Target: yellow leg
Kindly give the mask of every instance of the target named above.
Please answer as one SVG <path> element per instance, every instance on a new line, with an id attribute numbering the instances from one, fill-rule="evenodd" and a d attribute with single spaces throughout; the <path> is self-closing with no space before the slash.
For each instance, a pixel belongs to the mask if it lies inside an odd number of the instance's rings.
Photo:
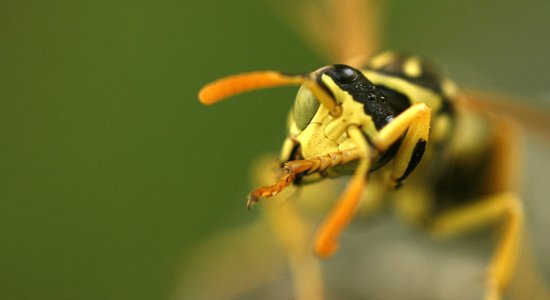
<path id="1" fill-rule="evenodd" d="M 425 103 L 419 103 L 412 106 L 398 116 L 381 130 L 378 136 L 375 137 L 374 142 L 378 150 L 382 152 L 386 150 L 406 133 L 393 162 L 391 178 L 394 187 L 398 187 L 401 183 L 414 169 L 417 166 L 421 159 L 428 141 L 431 115 L 431 110 Z"/>
<path id="2" fill-rule="evenodd" d="M 360 155 L 359 160 L 359 164 L 345 191 L 319 229 L 317 235 L 314 247 L 315 253 L 321 257 L 327 257 L 333 254 L 336 250 L 338 246 L 337 242 L 337 238 L 340 233 L 348 224 L 354 215 L 357 209 L 363 188 L 365 186 L 368 169 L 370 164 L 369 149 L 368 145 L 360 129 L 356 127 L 350 127 L 347 132 L 357 147 L 357 153 Z"/>
<path id="3" fill-rule="evenodd" d="M 431 109 L 423 103 L 419 103 L 412 106 L 397 117 L 379 132 L 373 141 L 377 149 L 381 152 L 385 151 L 406 133 L 404 140 L 397 153 L 393 163 L 392 176 L 393 181 L 396 186 L 415 168 L 423 154 L 428 139 Z M 356 146 L 356 155 L 360 155 L 359 160 L 359 165 L 341 198 L 333 209 L 320 228 L 317 237 L 314 250 L 319 256 L 324 257 L 330 256 L 337 248 L 337 236 L 347 225 L 355 213 L 359 204 L 359 200 L 365 184 L 370 162 L 369 147 L 359 128 L 350 126 L 348 133 Z"/>
<path id="4" fill-rule="evenodd" d="M 431 212 L 433 208 L 433 195 L 429 186 L 426 186 L 419 182 L 413 181 L 404 186 L 395 192 L 392 201 L 393 207 L 398 215 L 400 220 L 406 222 L 410 225 L 418 227 L 422 227 L 427 219 L 431 216 Z"/>
<path id="5" fill-rule="evenodd" d="M 311 236 L 313 232 L 310 224 L 306 222 L 299 213 L 295 203 L 291 201 L 287 201 L 283 204 L 278 203 L 274 205 L 264 206 L 266 218 L 269 222 L 288 258 L 292 276 L 295 296 L 297 300 L 324 299 L 324 291 L 321 269 L 318 260 L 311 254 L 310 243 Z"/>
<path id="6" fill-rule="evenodd" d="M 250 208 L 258 202 L 262 198 L 267 198 L 275 196 L 290 186 L 299 173 L 312 173 L 325 170 L 328 168 L 347 163 L 353 160 L 356 160 L 364 155 L 364 151 L 354 148 L 315 157 L 309 159 L 288 161 L 284 164 L 285 174 L 274 185 L 266 185 L 256 189 L 248 195 L 247 207 Z"/>
<path id="7" fill-rule="evenodd" d="M 484 225 L 501 221 L 503 226 L 502 235 L 496 247 L 495 252 L 489 265 L 488 274 L 488 284 L 486 300 L 496 300 L 501 298 L 509 283 L 514 272 L 520 247 L 523 224 L 523 213 L 521 201 L 517 196 L 511 193 L 500 193 L 477 200 L 471 205 L 445 213 L 439 216 L 431 223 L 430 230 L 436 236 L 450 236 L 476 229 Z"/>
<path id="8" fill-rule="evenodd" d="M 269 205 L 262 206 L 264 214 L 263 219 L 269 226 L 275 235 L 276 239 L 286 255 L 290 268 L 295 299 L 299 300 L 320 299 L 324 299 L 324 289 L 321 270 L 318 260 L 311 253 L 310 239 L 313 233 L 312 226 L 307 220 L 302 217 L 295 202 L 284 200 L 288 195 L 283 192 L 282 197 L 276 200 Z M 255 164 L 253 178 L 255 184 L 261 185 L 272 181 L 275 175 L 272 170 L 278 167 L 277 160 L 272 156 L 261 159 Z"/>

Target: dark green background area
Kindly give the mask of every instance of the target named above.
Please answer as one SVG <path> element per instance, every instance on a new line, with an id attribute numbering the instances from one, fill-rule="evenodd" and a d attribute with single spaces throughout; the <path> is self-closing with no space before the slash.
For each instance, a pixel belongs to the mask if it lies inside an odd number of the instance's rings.
<path id="1" fill-rule="evenodd" d="M 203 107 L 197 101 L 196 94 L 201 85 L 222 75 L 258 69 L 276 69 L 289 72 L 311 71 L 327 63 L 316 57 L 265 1 L 3 1 L 0 5 L 0 299 L 162 299 L 170 297 L 182 265 L 182 258 L 192 245 L 212 232 L 250 221 L 258 213 L 245 211 L 245 197 L 248 190 L 248 165 L 257 154 L 277 151 L 284 136 L 284 119 L 296 89 L 290 88 L 254 92 L 211 107 Z M 519 1 L 507 5 L 500 1 L 461 1 L 454 4 L 426 1 L 394 2 L 387 4 L 385 43 L 390 47 L 430 56 L 443 63 L 459 82 L 487 86 L 522 95 L 534 101 L 550 101 L 548 80 L 550 44 L 550 4 L 546 1 Z"/>

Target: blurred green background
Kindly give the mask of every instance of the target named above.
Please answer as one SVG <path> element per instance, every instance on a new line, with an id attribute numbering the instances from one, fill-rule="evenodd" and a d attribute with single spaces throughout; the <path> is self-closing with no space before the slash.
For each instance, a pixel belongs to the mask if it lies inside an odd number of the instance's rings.
<path id="1" fill-rule="evenodd" d="M 258 69 L 275 69 L 290 72 L 311 71 L 327 63 L 314 55 L 265 1 L 3 1 L 0 8 L 0 299 L 163 299 L 170 298 L 183 265 L 182 259 L 192 246 L 213 232 L 250 221 L 258 212 L 246 212 L 244 197 L 248 191 L 248 165 L 257 154 L 277 151 L 284 136 L 284 120 L 295 90 L 291 88 L 255 92 L 212 107 L 203 107 L 197 101 L 196 94 L 201 85 L 222 75 Z M 515 93 L 535 101 L 550 101 L 548 74 L 550 67 L 550 5 L 548 1 L 482 1 L 438 2 L 425 0 L 410 2 L 393 1 L 386 4 L 386 46 L 432 57 L 443 63 L 458 82 L 486 86 Z"/>

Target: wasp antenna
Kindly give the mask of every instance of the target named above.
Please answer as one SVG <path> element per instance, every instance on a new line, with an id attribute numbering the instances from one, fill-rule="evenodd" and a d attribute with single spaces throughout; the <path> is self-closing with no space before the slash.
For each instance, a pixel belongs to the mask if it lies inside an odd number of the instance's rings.
<path id="1" fill-rule="evenodd" d="M 198 95 L 200 102 L 207 105 L 213 104 L 233 95 L 253 90 L 288 85 L 298 85 L 304 83 L 307 77 L 300 75 L 288 75 L 273 71 L 259 71 L 257 72 L 253 72 L 234 75 L 219 79 L 208 84 L 201 89 Z"/>

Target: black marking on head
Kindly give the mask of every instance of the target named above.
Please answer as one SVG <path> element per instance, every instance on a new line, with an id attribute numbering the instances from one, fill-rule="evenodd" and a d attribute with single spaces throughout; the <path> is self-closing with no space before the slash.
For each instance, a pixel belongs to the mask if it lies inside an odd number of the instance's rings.
<path id="1" fill-rule="evenodd" d="M 421 160 L 422 157 L 425 151 L 427 141 L 423 139 L 419 139 L 416 144 L 414 148 L 410 159 L 407 168 L 402 176 L 396 180 L 397 187 L 398 186 L 400 186 L 403 180 L 407 178 L 410 174 L 417 166 Z"/>
<path id="2" fill-rule="evenodd" d="M 393 89 L 380 85 L 376 87 L 378 87 L 385 96 L 386 99 L 398 115 L 410 107 L 412 103 L 408 96 Z"/>
<path id="3" fill-rule="evenodd" d="M 395 111 L 386 99 L 382 92 L 359 71 L 346 65 L 336 64 L 326 69 L 322 74 L 325 74 L 332 78 L 336 85 L 351 95 L 354 100 L 363 104 L 365 113 L 372 117 L 375 127 L 379 130 L 392 120 L 396 115 Z"/>

